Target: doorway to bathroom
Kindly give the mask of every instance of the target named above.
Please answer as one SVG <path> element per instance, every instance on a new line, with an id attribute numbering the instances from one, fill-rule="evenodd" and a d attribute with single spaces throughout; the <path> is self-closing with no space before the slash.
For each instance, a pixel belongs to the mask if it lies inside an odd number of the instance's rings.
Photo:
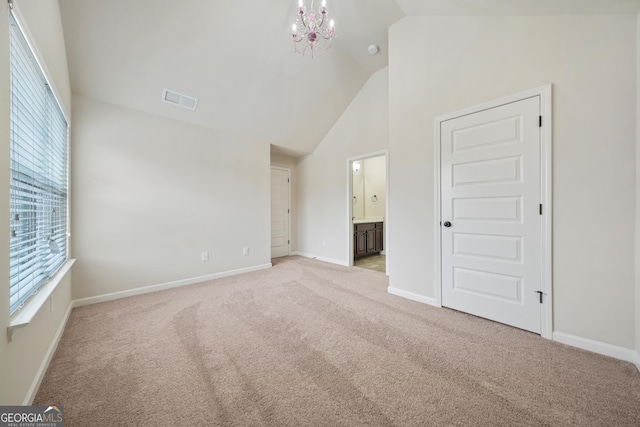
<path id="1" fill-rule="evenodd" d="M 382 272 L 388 275 L 388 221 L 388 154 L 386 150 L 347 159 L 348 189 L 348 216 L 347 220 L 349 224 L 349 265 Z"/>

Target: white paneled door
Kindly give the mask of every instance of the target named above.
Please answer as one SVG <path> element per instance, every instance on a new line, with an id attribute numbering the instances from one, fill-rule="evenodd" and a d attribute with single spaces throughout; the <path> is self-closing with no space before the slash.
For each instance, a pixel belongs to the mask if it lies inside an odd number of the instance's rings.
<path id="1" fill-rule="evenodd" d="M 443 121 L 440 128 L 441 182 L 441 245 L 442 305 L 448 307 L 538 333 L 541 329 L 542 234 L 541 199 L 540 96 L 525 99 Z"/>
<path id="2" fill-rule="evenodd" d="M 290 255 L 290 238 L 289 234 L 290 208 L 290 171 L 286 169 L 271 167 L 271 258 L 276 258 Z"/>

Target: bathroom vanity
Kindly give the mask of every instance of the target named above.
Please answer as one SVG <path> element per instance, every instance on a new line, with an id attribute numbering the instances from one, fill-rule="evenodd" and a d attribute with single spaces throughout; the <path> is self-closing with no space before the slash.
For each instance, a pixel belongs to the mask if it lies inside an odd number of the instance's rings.
<path id="1" fill-rule="evenodd" d="M 354 258 L 379 253 L 383 250 L 384 234 L 384 227 L 382 221 L 368 222 L 354 221 Z"/>

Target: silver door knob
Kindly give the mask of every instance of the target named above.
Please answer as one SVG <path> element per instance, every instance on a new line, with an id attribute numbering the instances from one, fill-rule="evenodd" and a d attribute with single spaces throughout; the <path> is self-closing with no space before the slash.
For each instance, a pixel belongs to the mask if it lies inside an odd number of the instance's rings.
<path id="1" fill-rule="evenodd" d="M 452 223 L 448 221 L 445 221 L 443 224 L 444 227 L 448 227 L 447 228 L 452 226 Z"/>

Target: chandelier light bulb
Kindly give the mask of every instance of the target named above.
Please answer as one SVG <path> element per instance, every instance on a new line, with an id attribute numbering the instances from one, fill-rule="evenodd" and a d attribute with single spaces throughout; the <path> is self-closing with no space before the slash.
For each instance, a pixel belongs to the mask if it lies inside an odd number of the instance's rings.
<path id="1" fill-rule="evenodd" d="M 298 7 L 303 7 L 303 0 L 299 0 L 298 5 L 300 6 Z"/>
<path id="2" fill-rule="evenodd" d="M 329 23 L 330 27 L 333 28 L 334 28 L 335 24 L 334 25 L 334 21 L 332 18 Z"/>
<path id="3" fill-rule="evenodd" d="M 326 0 L 322 0 L 322 7 L 326 7 Z"/>

